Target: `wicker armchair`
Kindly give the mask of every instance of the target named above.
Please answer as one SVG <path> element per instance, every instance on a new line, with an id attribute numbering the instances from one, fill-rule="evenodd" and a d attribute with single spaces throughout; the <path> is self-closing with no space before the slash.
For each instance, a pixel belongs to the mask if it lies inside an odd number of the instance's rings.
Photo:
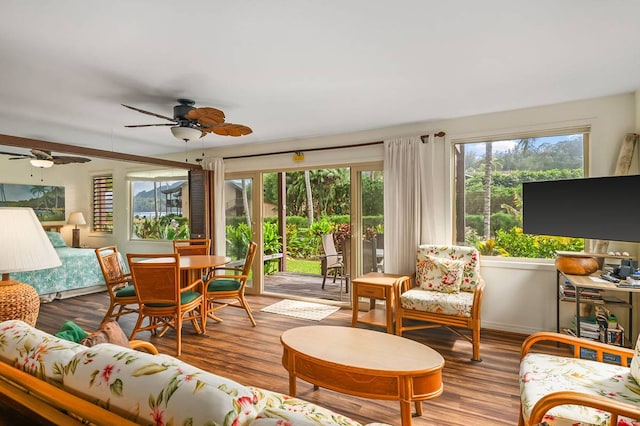
<path id="1" fill-rule="evenodd" d="M 519 425 L 524 426 L 542 424 L 551 425 L 600 425 L 617 426 L 637 424 L 640 417 L 640 345 L 633 350 L 557 333 L 541 332 L 529 336 L 522 345 L 519 378 L 521 395 Z M 557 344 L 570 345 L 570 351 L 565 355 L 557 355 L 559 351 Z M 544 347 L 539 343 L 547 343 L 546 352 L 542 351 Z M 533 345 L 538 345 L 534 352 Z"/>
<path id="2" fill-rule="evenodd" d="M 445 326 L 473 344 L 473 361 L 481 361 L 480 354 L 481 304 L 485 285 L 479 273 L 479 253 L 475 248 L 460 246 L 421 245 L 417 251 L 417 272 L 414 280 L 406 280 L 396 288 L 396 334 L 401 336 L 404 331 L 441 326 Z M 449 271 L 444 265 L 441 270 L 433 264 L 439 260 L 450 265 Z M 471 337 L 461 332 L 457 328 L 471 329 Z M 421 321 L 421 323 L 404 324 L 404 319 Z M 439 286 L 442 281 L 447 286 Z M 428 261 L 430 266 L 425 266 Z"/>

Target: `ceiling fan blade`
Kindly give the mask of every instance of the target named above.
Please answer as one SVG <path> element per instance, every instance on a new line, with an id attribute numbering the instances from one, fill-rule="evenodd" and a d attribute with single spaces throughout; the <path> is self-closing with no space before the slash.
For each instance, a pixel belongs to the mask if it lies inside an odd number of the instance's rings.
<path id="1" fill-rule="evenodd" d="M 203 132 L 210 133 L 212 132 L 218 135 L 225 136 L 231 136 L 236 137 L 246 135 L 252 133 L 252 129 L 246 126 L 238 124 L 229 123 L 225 123 L 214 127 L 207 128 L 203 128 Z"/>
<path id="2" fill-rule="evenodd" d="M 163 126 L 175 126 L 179 123 L 163 123 L 161 124 L 153 124 L 135 125 L 126 125 L 123 127 L 131 128 L 140 127 L 144 127 Z"/>
<path id="3" fill-rule="evenodd" d="M 201 126 L 206 127 L 212 127 L 221 124 L 225 122 L 225 117 L 224 113 L 220 110 L 215 108 L 209 107 L 203 107 L 199 108 L 195 108 L 191 110 L 187 113 L 185 117 L 190 120 L 194 120 L 198 121 Z"/>
<path id="4" fill-rule="evenodd" d="M 0 152 L 0 154 L 4 155 L 8 155 L 14 157 L 9 159 L 16 159 L 33 158 L 33 156 L 26 154 L 20 154 L 8 152 Z"/>
<path id="5" fill-rule="evenodd" d="M 149 115 L 168 120 L 173 122 L 177 122 L 174 118 L 165 116 L 163 115 L 147 111 L 134 107 L 123 104 L 120 104 L 125 107 L 141 113 Z"/>
<path id="6" fill-rule="evenodd" d="M 31 152 L 36 158 L 43 159 L 51 160 L 53 158 L 51 154 L 51 151 L 46 150 L 34 149 L 30 149 Z"/>
<path id="7" fill-rule="evenodd" d="M 89 162 L 92 160 L 91 159 L 83 157 L 63 156 L 53 156 L 52 161 L 57 165 L 65 164 L 78 163 L 84 163 Z"/>

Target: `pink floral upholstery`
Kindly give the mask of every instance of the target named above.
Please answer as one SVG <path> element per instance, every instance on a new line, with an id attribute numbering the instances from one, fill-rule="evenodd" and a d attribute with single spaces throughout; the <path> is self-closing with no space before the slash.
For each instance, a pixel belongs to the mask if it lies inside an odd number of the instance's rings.
<path id="1" fill-rule="evenodd" d="M 452 246 L 434 245 L 420 245 L 417 251 L 417 261 L 424 260 L 429 256 L 455 260 L 462 260 L 464 263 L 464 271 L 460 289 L 462 291 L 468 291 L 472 292 L 479 281 L 479 274 L 480 268 L 478 251 L 472 247 L 460 246 L 450 245 Z"/>
<path id="2" fill-rule="evenodd" d="M 599 395 L 633 404 L 640 404 L 640 387 L 631 375 L 629 368 L 585 359 L 572 358 L 536 353 L 528 353 L 521 362 L 520 371 L 520 382 L 522 406 L 524 417 L 528 418 L 531 411 L 536 402 L 544 396 L 553 392 L 571 390 L 586 394 Z M 575 405 L 562 405 L 552 408 L 543 419 L 550 426 L 608 425 L 609 414 L 593 408 Z M 618 426 L 626 426 L 637 425 L 637 420 L 634 424 L 629 419 L 619 418 Z"/>
<path id="3" fill-rule="evenodd" d="M 154 355 L 107 343 L 99 344 L 90 348 L 57 338 L 16 320 L 0 322 L 0 360 L 18 367 L 35 376 L 55 382 L 65 390 L 133 421 L 142 424 L 206 425 L 211 424 L 235 426 L 308 425 L 360 426 L 359 423 L 328 409 L 303 400 L 267 390 L 245 386 L 224 377 L 207 372 L 167 355 Z"/>
<path id="4" fill-rule="evenodd" d="M 76 353 L 86 349 L 86 347 L 45 333 L 19 320 L 11 320 L 0 323 L 0 360 L 32 375 L 53 384 L 61 384 L 64 368 Z"/>
<path id="5" fill-rule="evenodd" d="M 459 291 L 462 282 L 464 269 L 464 261 L 427 255 L 418 257 L 416 269 L 416 280 L 419 287 L 426 290 L 430 290 L 439 291 L 447 293 L 455 293 Z"/>

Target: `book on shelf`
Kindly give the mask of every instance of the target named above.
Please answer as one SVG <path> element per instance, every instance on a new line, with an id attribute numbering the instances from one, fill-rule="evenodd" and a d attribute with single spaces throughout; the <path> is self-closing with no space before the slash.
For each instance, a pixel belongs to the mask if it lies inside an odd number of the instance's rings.
<path id="1" fill-rule="evenodd" d="M 602 293 L 600 290 L 591 288 L 580 288 L 580 299 L 591 300 L 593 301 L 598 300 L 598 301 L 603 299 Z M 576 295 L 576 291 L 575 287 L 568 282 L 564 282 L 566 283 L 560 285 L 560 295 L 565 298 L 570 299 L 575 299 Z"/>

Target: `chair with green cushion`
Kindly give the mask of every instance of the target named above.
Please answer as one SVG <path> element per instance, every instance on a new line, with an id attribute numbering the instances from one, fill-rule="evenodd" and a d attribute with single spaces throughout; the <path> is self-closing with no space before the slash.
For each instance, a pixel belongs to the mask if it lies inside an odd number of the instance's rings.
<path id="1" fill-rule="evenodd" d="M 110 305 L 102 321 L 103 323 L 113 319 L 118 320 L 122 315 L 138 312 L 138 300 L 135 291 L 130 273 L 125 273 L 122 262 L 123 260 L 115 245 L 94 249 L 103 275 L 105 280 L 110 298 Z"/>
<path id="2" fill-rule="evenodd" d="M 161 329 L 158 335 L 162 337 L 169 328 L 173 328 L 176 332 L 177 338 L 177 355 L 181 355 L 181 343 L 182 325 L 184 321 L 191 321 L 196 333 L 203 334 L 206 328 L 206 305 L 204 295 L 204 282 L 200 278 L 185 286 L 180 285 L 180 254 L 126 254 L 132 276 L 140 308 L 138 318 L 129 340 L 134 338 L 137 333 L 143 331 L 150 331 L 155 335 Z M 148 318 L 148 324 L 143 326 L 144 318 Z"/>
<path id="3" fill-rule="evenodd" d="M 216 311 L 227 306 L 238 307 L 245 310 L 254 328 L 256 323 L 249 305 L 244 296 L 245 288 L 253 261 L 257 250 L 257 243 L 251 242 L 248 247 L 243 268 L 220 267 L 215 269 L 215 274 L 207 281 L 206 289 L 207 316 L 220 323 L 223 320 L 215 315 Z M 233 299 L 239 303 L 237 304 L 228 302 Z"/>

